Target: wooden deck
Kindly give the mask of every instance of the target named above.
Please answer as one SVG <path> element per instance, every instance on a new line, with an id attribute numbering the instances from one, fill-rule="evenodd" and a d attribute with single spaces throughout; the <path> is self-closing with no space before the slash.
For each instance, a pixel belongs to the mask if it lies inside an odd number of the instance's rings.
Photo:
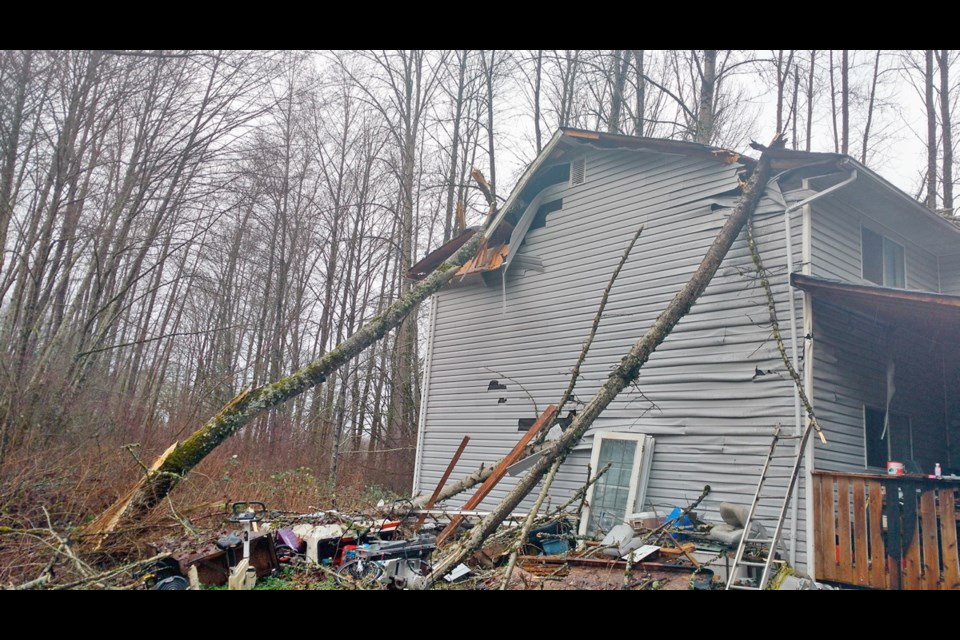
<path id="1" fill-rule="evenodd" d="M 930 479 L 923 477 L 858 474 L 815 471 L 813 477 L 813 516 L 815 520 L 815 571 L 816 579 L 872 588 L 922 590 L 960 590 L 960 561 L 957 544 L 957 523 L 960 481 Z"/>

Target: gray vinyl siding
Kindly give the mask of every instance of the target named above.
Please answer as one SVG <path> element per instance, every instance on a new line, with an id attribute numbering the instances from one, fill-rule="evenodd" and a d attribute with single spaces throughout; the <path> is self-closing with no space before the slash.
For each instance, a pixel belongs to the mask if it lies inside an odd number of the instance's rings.
<path id="1" fill-rule="evenodd" d="M 939 260 L 940 274 L 940 292 L 945 294 L 956 295 L 960 295 L 960 254 L 941 256 Z"/>
<path id="2" fill-rule="evenodd" d="M 907 288 L 935 292 L 940 292 L 940 280 L 937 257 L 916 244 L 873 223 L 869 216 L 834 198 L 827 197 L 813 204 L 812 223 L 812 275 L 858 283 L 863 283 L 861 261 L 861 225 L 866 226 L 904 246 L 905 275 Z"/>
<path id="3" fill-rule="evenodd" d="M 593 151 L 587 158 L 586 182 L 563 192 L 563 208 L 549 215 L 546 226 L 530 231 L 520 252 L 543 260 L 544 273 L 511 269 L 504 292 L 499 286 L 448 289 L 438 294 L 425 406 L 418 488 L 424 492 L 432 490 L 464 434 L 472 438 L 452 477 L 459 477 L 506 454 L 519 438 L 517 418 L 534 416 L 531 395 L 540 410 L 560 397 L 587 334 L 603 290 L 630 237 L 643 224 L 644 232 L 614 287 L 594 345 L 584 365 L 576 396 L 588 401 L 621 358 L 689 279 L 731 210 L 736 167 L 686 157 L 652 153 Z M 775 424 L 793 429 L 793 389 L 770 335 L 765 297 L 755 278 L 745 236 L 741 233 L 707 291 L 641 371 L 637 390 L 624 391 L 594 424 L 593 430 L 620 430 L 647 433 L 657 438 L 646 507 L 662 512 L 694 500 L 708 483 L 713 490 L 697 512 L 717 522 L 720 501 L 750 503 Z M 758 242 L 772 279 L 784 336 L 788 340 L 787 295 L 782 207 L 764 199 L 754 221 Z M 550 495 L 555 506 L 585 483 L 592 439 L 588 437 L 564 463 Z M 515 483 L 508 476 L 482 505 L 493 506 Z M 795 214 L 793 230 L 794 261 L 801 261 L 800 213 Z M 508 385 L 504 391 L 486 391 L 490 379 Z M 800 527 L 798 548 L 802 564 L 804 528 Z M 467 495 L 450 502 L 459 505 Z"/>
<path id="4" fill-rule="evenodd" d="M 817 443 L 814 458 L 818 469 L 831 471 L 862 472 L 865 468 L 863 404 L 879 407 L 885 406 L 887 353 L 875 347 L 885 341 L 883 328 L 866 322 L 835 307 L 814 301 L 813 306 L 814 336 L 814 404 L 818 418 L 825 432 L 828 445 Z"/>

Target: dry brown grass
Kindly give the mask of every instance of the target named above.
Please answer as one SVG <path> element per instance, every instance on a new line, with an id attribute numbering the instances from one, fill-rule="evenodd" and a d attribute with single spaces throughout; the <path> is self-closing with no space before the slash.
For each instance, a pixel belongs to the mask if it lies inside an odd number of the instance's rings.
<path id="1" fill-rule="evenodd" d="M 157 540 L 187 534 L 186 524 L 202 537 L 224 526 L 229 501 L 260 500 L 273 510 L 300 513 L 331 508 L 348 510 L 368 507 L 388 493 L 376 480 L 391 482 L 390 473 L 371 474 L 364 466 L 345 461 L 335 487 L 329 484 L 325 465 L 304 447 L 276 446 L 270 451 L 240 437 L 215 451 L 185 478 L 166 502 L 138 526 L 122 531 L 110 544 L 106 553 L 82 557 L 94 570 L 150 556 Z M 107 507 L 136 481 L 143 469 L 169 442 L 145 450 L 118 440 L 90 439 L 80 443 L 52 443 L 24 447 L 0 464 L 0 525 L 15 531 L 0 534 L 0 585 L 16 585 L 36 578 L 53 560 L 51 585 L 81 578 L 80 568 L 64 554 L 56 551 L 59 543 L 55 535 L 42 533 L 49 528 L 65 540 Z"/>

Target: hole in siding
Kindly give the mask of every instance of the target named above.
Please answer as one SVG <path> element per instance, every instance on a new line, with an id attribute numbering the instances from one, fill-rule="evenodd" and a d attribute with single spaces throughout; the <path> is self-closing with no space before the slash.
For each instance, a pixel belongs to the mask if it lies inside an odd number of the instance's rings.
<path id="1" fill-rule="evenodd" d="M 502 404 L 507 402 L 507 398 L 501 397 L 499 398 L 498 399 L 498 404 Z"/>
<path id="2" fill-rule="evenodd" d="M 488 385 L 487 391 L 498 390 L 504 390 L 507 388 L 506 385 L 501 384 L 498 380 L 491 380 Z"/>
<path id="3" fill-rule="evenodd" d="M 540 206 L 532 221 L 528 231 L 531 231 L 546 226 L 547 222 L 547 216 L 551 213 L 562 209 L 563 203 L 563 199 L 558 199 L 546 203 Z"/>
<path id="4" fill-rule="evenodd" d="M 556 423 L 564 430 L 570 426 L 577 413 L 576 409 L 568 412 L 567 416 L 559 418 Z M 520 418 L 518 421 L 518 431 L 524 432 L 529 430 L 536 422 L 537 418 Z"/>
<path id="5" fill-rule="evenodd" d="M 568 412 L 567 416 L 561 418 L 557 420 L 557 424 L 561 427 L 562 430 L 566 430 L 570 425 L 577 414 L 577 410 L 572 410 Z"/>
<path id="6" fill-rule="evenodd" d="M 544 170 L 537 179 L 537 191 L 551 185 L 566 182 L 570 179 L 570 163 L 565 163 L 552 166 Z"/>

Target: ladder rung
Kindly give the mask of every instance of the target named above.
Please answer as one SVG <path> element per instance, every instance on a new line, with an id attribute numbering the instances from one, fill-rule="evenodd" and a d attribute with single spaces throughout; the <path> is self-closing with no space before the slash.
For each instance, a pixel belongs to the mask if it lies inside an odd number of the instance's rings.
<path id="1" fill-rule="evenodd" d="M 746 561 L 742 561 L 737 565 L 741 566 L 756 567 L 765 567 L 766 563 L 762 562 Z"/>
<path id="2" fill-rule="evenodd" d="M 772 543 L 775 541 L 772 539 L 750 538 L 748 538 L 745 540 L 749 543 L 758 543 L 762 544 L 767 543 Z"/>

